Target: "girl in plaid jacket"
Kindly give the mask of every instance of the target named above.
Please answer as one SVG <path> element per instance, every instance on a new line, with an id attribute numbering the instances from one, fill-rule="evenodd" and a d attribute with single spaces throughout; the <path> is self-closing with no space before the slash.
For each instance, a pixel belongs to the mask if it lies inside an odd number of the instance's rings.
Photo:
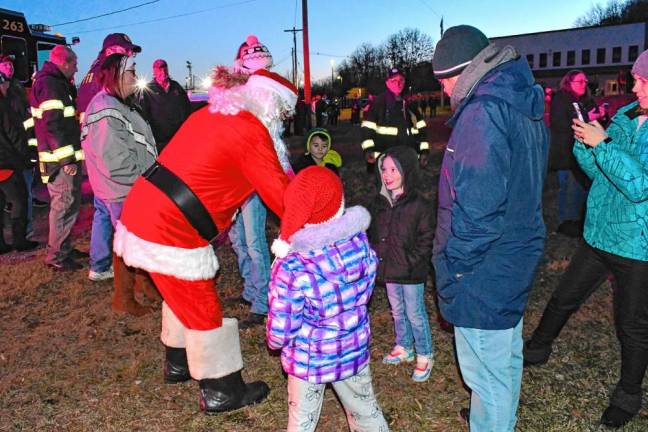
<path id="1" fill-rule="evenodd" d="M 287 431 L 314 431 L 318 422 L 326 383 L 331 383 L 344 406 L 351 429 L 355 431 L 389 431 L 373 391 L 369 366 L 369 346 L 371 335 L 367 305 L 373 290 L 377 264 L 376 255 L 369 245 L 366 232 L 371 219 L 367 210 L 360 206 L 352 207 L 345 211 L 341 181 L 331 170 L 313 165 L 301 171 L 289 185 L 284 196 L 285 210 L 279 237 L 271 247 L 278 259 L 273 264 L 269 289 L 269 310 L 267 326 L 267 341 L 270 349 L 281 349 L 282 366 L 288 375 L 289 418 Z"/>

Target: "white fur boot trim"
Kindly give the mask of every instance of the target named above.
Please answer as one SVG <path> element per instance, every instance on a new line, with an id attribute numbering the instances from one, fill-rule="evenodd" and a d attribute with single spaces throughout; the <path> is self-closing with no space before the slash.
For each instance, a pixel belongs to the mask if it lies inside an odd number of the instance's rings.
<path id="1" fill-rule="evenodd" d="M 163 302 L 162 307 L 162 326 L 160 338 L 163 344 L 168 347 L 177 348 L 185 348 L 185 334 L 186 328 L 179 320 L 170 308 L 166 302 Z"/>
<path id="2" fill-rule="evenodd" d="M 233 318 L 224 318 L 222 327 L 207 331 L 193 330 L 187 330 L 185 336 L 187 357 L 191 375 L 195 380 L 220 378 L 243 369 L 243 363 L 239 340 L 238 321 Z"/>

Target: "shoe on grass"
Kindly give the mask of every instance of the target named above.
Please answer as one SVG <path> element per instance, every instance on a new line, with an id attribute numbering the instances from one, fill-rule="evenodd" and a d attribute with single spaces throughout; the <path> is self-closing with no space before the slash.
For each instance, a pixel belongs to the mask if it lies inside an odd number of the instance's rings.
<path id="1" fill-rule="evenodd" d="M 427 380 L 430 376 L 434 361 L 432 356 L 421 355 L 417 355 L 416 367 L 411 377 L 413 381 L 418 382 L 423 382 Z"/>
<path id="2" fill-rule="evenodd" d="M 114 278 L 114 271 L 112 266 L 107 270 L 102 272 L 98 272 L 91 270 L 90 270 L 88 275 L 88 279 L 92 281 L 102 281 L 112 279 Z"/>
<path id="3" fill-rule="evenodd" d="M 414 350 L 408 350 L 403 347 L 397 344 L 388 355 L 383 358 L 383 363 L 388 364 L 399 364 L 405 362 L 410 362 L 414 361 L 415 357 Z"/>

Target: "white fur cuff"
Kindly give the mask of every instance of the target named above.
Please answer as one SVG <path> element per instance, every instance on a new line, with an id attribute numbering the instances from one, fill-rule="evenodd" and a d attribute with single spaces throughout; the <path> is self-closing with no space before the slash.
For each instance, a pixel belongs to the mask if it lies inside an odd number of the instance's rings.
<path id="1" fill-rule="evenodd" d="M 206 331 L 194 330 L 187 330 L 185 334 L 187 357 L 191 375 L 195 380 L 208 379 L 217 379 L 243 369 L 243 363 L 240 345 L 237 319 L 224 317 L 222 327 Z"/>
<path id="2" fill-rule="evenodd" d="M 170 246 L 152 242 L 142 239 L 127 229 L 121 222 L 117 221 L 114 238 L 113 251 L 119 256 L 123 258 L 126 265 L 139 268 L 149 272 L 162 274 L 189 281 L 213 279 L 219 267 L 217 258 L 211 245 L 192 249 Z"/>
<path id="3" fill-rule="evenodd" d="M 180 348 L 185 348 L 185 334 L 186 328 L 179 320 L 170 308 L 166 302 L 163 302 L 162 309 L 162 326 L 160 338 L 162 343 L 167 347 Z"/>
<path id="4" fill-rule="evenodd" d="M 271 246 L 271 250 L 275 256 L 279 258 L 283 258 L 287 256 L 291 249 L 290 244 L 285 241 L 281 239 L 277 238 L 273 242 Z"/>

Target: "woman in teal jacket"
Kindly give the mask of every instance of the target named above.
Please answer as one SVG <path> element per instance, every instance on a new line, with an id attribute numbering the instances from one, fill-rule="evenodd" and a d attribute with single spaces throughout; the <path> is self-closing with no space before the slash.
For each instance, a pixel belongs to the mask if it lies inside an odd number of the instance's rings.
<path id="1" fill-rule="evenodd" d="M 648 51 L 644 51 L 631 69 L 635 82 L 633 89 L 639 100 L 621 108 L 606 131 L 597 122 L 587 123 L 575 120 L 573 128 L 577 141 L 574 147 L 574 153 L 581 167 L 593 182 L 588 197 L 584 236 L 585 241 L 576 252 L 552 297 L 535 332 L 525 347 L 525 364 L 530 365 L 546 363 L 551 351 L 551 345 L 568 319 L 592 293 L 610 271 L 615 277 L 617 286 L 614 292 L 614 316 L 616 332 L 621 346 L 621 377 L 610 399 L 610 403 L 600 420 L 605 426 L 622 427 L 640 411 L 642 396 L 641 384 L 648 364 L 648 290 L 645 285 L 648 278 L 648 121 Z"/>

